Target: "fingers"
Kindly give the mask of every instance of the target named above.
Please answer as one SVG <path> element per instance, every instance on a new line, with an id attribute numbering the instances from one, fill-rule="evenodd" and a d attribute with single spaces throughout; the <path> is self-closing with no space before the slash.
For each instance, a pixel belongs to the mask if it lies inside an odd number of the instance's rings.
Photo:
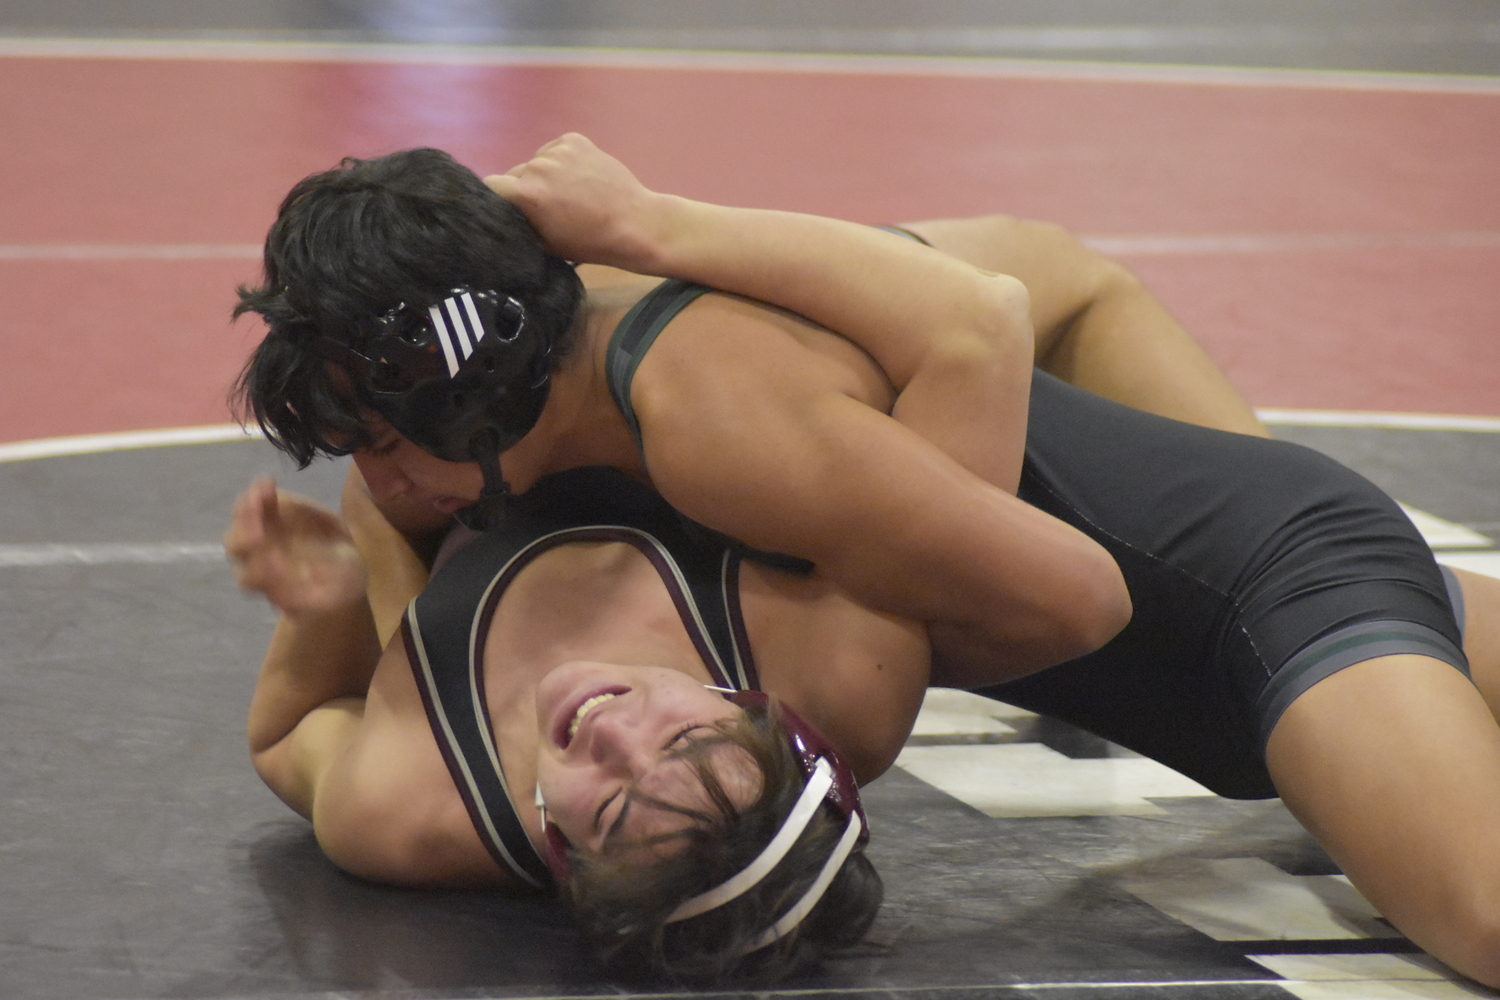
<path id="1" fill-rule="evenodd" d="M 365 568 L 344 523 L 336 513 L 309 499 L 279 492 L 273 478 L 264 475 L 251 483 L 237 498 L 222 542 L 240 588 L 262 594 L 278 611 L 293 615 L 327 610 L 363 596 Z"/>
<path id="2" fill-rule="evenodd" d="M 276 593 L 286 572 L 281 499 L 274 477 L 265 475 L 256 478 L 237 498 L 232 510 L 230 527 L 223 536 L 222 543 L 235 574 L 237 583 L 243 590 L 261 592 L 274 604 L 279 606 Z"/>
<path id="3" fill-rule="evenodd" d="M 268 517 L 274 517 L 276 502 L 276 489 L 274 480 L 268 476 L 262 476 L 253 481 L 237 498 L 232 509 L 230 524 L 222 539 L 226 554 L 233 560 L 245 559 L 256 547 L 265 544 Z"/>
<path id="4" fill-rule="evenodd" d="M 545 172 L 547 168 L 566 168 L 570 161 L 577 161 L 580 157 L 599 153 L 598 147 L 586 137 L 578 133 L 569 132 L 544 144 L 526 161 L 513 167 L 501 174 L 493 174 L 483 178 L 483 182 L 501 197 L 512 199 L 517 192 L 520 180 L 528 173 Z"/>
<path id="5" fill-rule="evenodd" d="M 559 150 L 573 149 L 586 150 L 597 148 L 593 142 L 578 132 L 568 132 L 544 144 L 538 151 L 533 159 L 541 158 Z"/>
<path id="6" fill-rule="evenodd" d="M 524 168 L 516 167 L 504 174 L 489 175 L 483 178 L 483 182 L 497 195 L 509 201 L 515 201 L 516 190 L 518 183 L 519 172 Z"/>

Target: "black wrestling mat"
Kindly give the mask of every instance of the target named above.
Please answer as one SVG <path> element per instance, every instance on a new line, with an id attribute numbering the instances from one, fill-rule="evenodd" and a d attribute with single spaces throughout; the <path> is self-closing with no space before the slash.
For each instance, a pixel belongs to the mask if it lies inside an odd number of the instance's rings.
<path id="1" fill-rule="evenodd" d="M 278 471 L 292 488 L 332 500 L 343 470 L 328 465 L 291 477 L 263 443 L 236 442 L 0 462 L 0 996 L 9 1000 L 145 1000 L 149 998 L 451 998 L 619 995 L 630 991 L 601 979 L 577 947 L 564 914 L 548 902 L 382 888 L 345 876 L 322 858 L 307 826 L 264 789 L 250 767 L 243 737 L 244 713 L 273 617 L 267 607 L 237 592 L 216 545 L 233 495 L 258 470 Z M 1069 805 L 973 805 L 898 769 L 868 789 L 874 860 L 887 880 L 887 903 L 866 947 L 807 978 L 756 996 L 1019 997 L 1069 999 L 1471 996 L 1368 911 L 1277 802 L 1230 802 L 1174 786 L 1108 747 L 1034 719 L 960 717 L 924 727 L 908 753 L 936 755 L 941 774 L 962 780 L 944 754 L 964 754 L 1008 803 L 1033 793 L 1013 786 L 1016 775 L 1047 767 L 1047 791 L 1081 789 Z M 1485 531 L 1500 525 L 1500 434 L 1322 428 L 1305 433 L 1352 463 L 1364 455 L 1371 476 L 1426 512 Z"/>

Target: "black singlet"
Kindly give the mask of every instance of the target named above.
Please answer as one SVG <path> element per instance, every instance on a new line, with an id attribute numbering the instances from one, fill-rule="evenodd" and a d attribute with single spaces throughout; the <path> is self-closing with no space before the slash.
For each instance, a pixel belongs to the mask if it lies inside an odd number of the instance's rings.
<path id="1" fill-rule="evenodd" d="M 1124 574 L 1135 609 L 1131 623 L 1098 652 L 982 692 L 1022 707 L 1059 717 L 1169 765 L 1222 795 L 1243 798 L 1276 796 L 1264 759 L 1264 743 L 1284 709 L 1311 685 L 1344 667 L 1385 654 L 1414 653 L 1444 660 L 1468 673 L 1447 585 L 1424 540 L 1393 501 L 1365 479 L 1321 454 L 1295 444 L 1200 428 L 1124 407 L 1036 371 L 1033 378 L 1020 498 L 1085 532 L 1113 554 Z M 640 440 L 630 401 L 630 381 L 643 355 L 676 312 L 708 289 L 668 280 L 647 295 L 620 324 L 609 345 L 607 366 L 613 395 Z"/>
<path id="2" fill-rule="evenodd" d="M 496 748 L 484 691 L 483 654 L 493 612 L 511 580 L 530 561 L 553 547 L 573 542 L 614 541 L 634 545 L 657 569 L 699 654 L 718 684 L 741 691 L 758 683 L 739 608 L 737 552 L 689 533 L 684 521 L 655 494 L 612 469 L 584 468 L 546 478 L 517 500 L 502 524 L 477 536 L 442 565 L 405 613 L 401 630 L 417 684 L 438 746 L 479 835 L 495 861 L 530 885 L 550 888 L 552 877 L 522 827 Z"/>

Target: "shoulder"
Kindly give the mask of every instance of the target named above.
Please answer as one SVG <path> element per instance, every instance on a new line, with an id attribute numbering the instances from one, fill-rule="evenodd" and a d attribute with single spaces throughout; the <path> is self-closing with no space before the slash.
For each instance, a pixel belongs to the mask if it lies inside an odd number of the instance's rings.
<path id="1" fill-rule="evenodd" d="M 713 367 L 720 379 L 759 379 L 768 370 L 780 370 L 795 378 L 794 384 L 814 380 L 838 391 L 865 396 L 889 390 L 888 380 L 867 354 L 849 340 L 795 314 L 769 304 L 710 289 L 690 300 L 673 315 L 642 361 L 638 380 L 653 387 L 702 385 L 691 378 L 676 379 Z"/>
<path id="2" fill-rule="evenodd" d="M 871 610 L 851 599 L 819 574 L 796 578 L 770 568 L 744 564 L 740 574 L 741 609 L 763 688 L 788 704 L 835 744 L 863 783 L 886 771 L 904 745 L 927 685 L 931 653 L 924 626 Z"/>
<path id="3" fill-rule="evenodd" d="M 491 859 L 474 828 L 436 742 L 400 639 L 395 639 L 373 677 L 358 728 L 321 777 L 311 812 L 315 835 L 328 858 L 351 874 L 383 883 L 412 886 L 506 884 L 506 876 Z"/>
<path id="4" fill-rule="evenodd" d="M 352 874 L 378 882 L 415 887 L 505 885 L 510 881 L 484 849 L 427 728 L 377 722 L 365 728 L 336 766 L 326 776 L 314 804 L 312 819 L 318 843 L 331 861 Z"/>
<path id="5" fill-rule="evenodd" d="M 664 449 L 689 448 L 697 440 L 714 452 L 718 445 L 742 435 L 754 437 L 764 430 L 755 420 L 804 420 L 808 411 L 831 400 L 854 401 L 881 412 L 888 410 L 894 395 L 888 380 L 867 354 L 847 340 L 787 311 L 736 296 L 711 291 L 690 303 L 673 318 L 640 361 L 629 390 L 649 458 L 664 458 Z M 690 452 L 691 461 L 712 457 Z"/>

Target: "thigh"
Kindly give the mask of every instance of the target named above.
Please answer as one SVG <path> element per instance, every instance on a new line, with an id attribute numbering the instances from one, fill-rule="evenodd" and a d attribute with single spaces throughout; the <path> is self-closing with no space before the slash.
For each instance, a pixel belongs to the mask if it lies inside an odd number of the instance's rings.
<path id="1" fill-rule="evenodd" d="M 1474 685 L 1451 665 L 1421 656 L 1399 654 L 1355 664 L 1321 681 L 1291 704 L 1273 730 L 1267 748 L 1268 767 L 1284 802 L 1377 909 L 1412 940 L 1459 971 L 1492 985 L 1500 984 L 1500 728 Z"/>
<path id="2" fill-rule="evenodd" d="M 1500 579 L 1454 568 L 1463 590 L 1463 649 L 1469 660 L 1473 679 L 1488 704 L 1492 714 L 1500 720 Z"/>

